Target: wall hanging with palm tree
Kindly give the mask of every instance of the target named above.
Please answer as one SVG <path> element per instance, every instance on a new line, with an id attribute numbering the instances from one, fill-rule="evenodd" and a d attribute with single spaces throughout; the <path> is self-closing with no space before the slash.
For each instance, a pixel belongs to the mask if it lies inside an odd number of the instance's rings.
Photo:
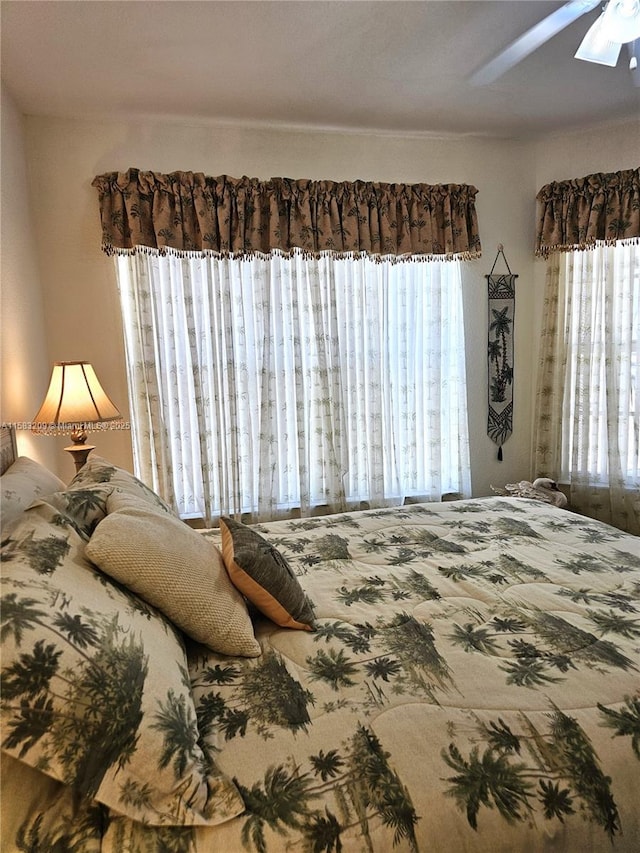
<path id="1" fill-rule="evenodd" d="M 489 324 L 488 335 L 488 435 L 498 446 L 497 458 L 501 462 L 503 457 L 502 446 L 512 433 L 513 417 L 514 347 L 513 343 L 515 304 L 515 281 L 518 275 L 511 273 L 502 245 L 500 243 L 490 274 L 486 276 L 488 283 Z M 508 273 L 497 274 L 493 273 L 501 254 Z"/>

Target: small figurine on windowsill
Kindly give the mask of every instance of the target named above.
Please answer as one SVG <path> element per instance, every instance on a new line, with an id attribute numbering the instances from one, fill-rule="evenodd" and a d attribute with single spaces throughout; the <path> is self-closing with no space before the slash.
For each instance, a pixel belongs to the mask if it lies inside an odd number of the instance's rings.
<path id="1" fill-rule="evenodd" d="M 518 483 L 505 485 L 504 489 L 497 489 L 492 486 L 492 490 L 497 494 L 508 496 L 521 497 L 533 499 L 549 503 L 561 508 L 565 508 L 568 503 L 567 498 L 562 491 L 559 490 L 556 482 L 550 478 L 542 477 L 531 482 L 527 481 L 521 481 Z"/>

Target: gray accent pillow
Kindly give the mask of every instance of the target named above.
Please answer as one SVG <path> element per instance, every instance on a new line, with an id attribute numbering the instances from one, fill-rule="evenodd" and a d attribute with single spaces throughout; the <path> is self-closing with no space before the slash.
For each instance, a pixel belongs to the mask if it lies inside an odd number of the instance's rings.
<path id="1" fill-rule="evenodd" d="M 289 564 L 282 554 L 260 535 L 249 527 L 228 517 L 220 517 L 222 552 L 226 569 L 233 583 L 255 607 L 277 624 L 283 627 L 312 631 L 316 628 L 312 604 L 306 595 Z"/>

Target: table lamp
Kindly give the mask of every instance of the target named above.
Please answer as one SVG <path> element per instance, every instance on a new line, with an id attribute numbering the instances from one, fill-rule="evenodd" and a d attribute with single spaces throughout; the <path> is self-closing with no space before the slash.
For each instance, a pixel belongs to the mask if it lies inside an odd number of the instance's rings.
<path id="1" fill-rule="evenodd" d="M 77 472 L 84 465 L 89 454 L 96 446 L 86 444 L 87 436 L 86 429 L 95 424 L 122 421 L 122 416 L 103 389 L 91 364 L 84 361 L 54 362 L 48 390 L 41 406 L 33 420 L 32 432 L 57 435 L 70 432 L 73 444 L 64 449 L 72 455 Z"/>

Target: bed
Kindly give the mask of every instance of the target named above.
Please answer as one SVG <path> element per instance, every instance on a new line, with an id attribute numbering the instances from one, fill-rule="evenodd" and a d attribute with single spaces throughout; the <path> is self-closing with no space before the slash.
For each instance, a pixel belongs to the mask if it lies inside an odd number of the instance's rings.
<path id="1" fill-rule="evenodd" d="M 2 850 L 95 853 L 269 853 L 283 851 L 437 851 L 443 853 L 518 851 L 640 851 L 640 539 L 544 502 L 500 497 L 414 505 L 247 526 L 228 518 L 215 531 L 193 532 L 145 485 L 99 456 L 91 459 L 68 486 L 32 461 L 16 460 L 3 475 L 2 658 Z"/>

